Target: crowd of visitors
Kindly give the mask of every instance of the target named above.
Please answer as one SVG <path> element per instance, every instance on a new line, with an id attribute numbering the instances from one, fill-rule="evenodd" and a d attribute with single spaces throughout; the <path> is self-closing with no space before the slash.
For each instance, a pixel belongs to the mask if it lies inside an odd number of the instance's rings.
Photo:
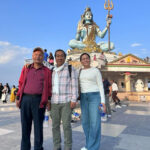
<path id="1" fill-rule="evenodd" d="M 1 84 L 0 82 L 0 99 L 3 103 L 7 103 L 7 97 L 9 93 L 10 95 L 10 88 L 8 83 L 7 83 L 3 86 L 2 82 Z"/>
<path id="2" fill-rule="evenodd" d="M 48 62 L 50 65 L 54 65 L 54 57 L 52 53 L 50 52 L 48 56 L 47 49 L 44 49 L 44 61 Z"/>
<path id="3" fill-rule="evenodd" d="M 12 89 L 10 89 L 10 87 L 8 83 L 7 83 L 3 86 L 2 82 L 1 84 L 0 82 L 0 101 L 3 103 L 7 103 L 8 101 L 13 102 L 15 102 L 15 100 L 18 88 L 17 89 L 14 84 L 12 87 Z"/>

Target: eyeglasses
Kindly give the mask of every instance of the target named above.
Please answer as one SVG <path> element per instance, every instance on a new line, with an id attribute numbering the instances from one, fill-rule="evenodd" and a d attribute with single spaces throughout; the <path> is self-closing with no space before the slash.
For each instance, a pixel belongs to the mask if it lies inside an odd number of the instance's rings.
<path id="1" fill-rule="evenodd" d="M 81 61 L 87 60 L 91 60 L 88 58 L 82 58 Z"/>
<path id="2" fill-rule="evenodd" d="M 62 55 L 56 55 L 56 57 L 60 57 L 64 58 L 65 57 L 62 53 Z"/>

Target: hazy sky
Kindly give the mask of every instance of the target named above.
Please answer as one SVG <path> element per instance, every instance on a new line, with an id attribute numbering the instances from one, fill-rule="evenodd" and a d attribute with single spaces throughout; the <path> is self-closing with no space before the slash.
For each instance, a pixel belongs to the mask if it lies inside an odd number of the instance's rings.
<path id="1" fill-rule="evenodd" d="M 94 20 L 102 31 L 106 25 L 106 18 L 107 12 L 104 8 L 104 4 L 105 0 L 7 0 L 3 1 L 1 0 L 0 3 L 0 70 L 0 81 L 4 84 L 7 82 L 11 84 L 17 84 L 21 69 L 23 65 L 25 58 L 31 58 L 33 48 L 39 46 L 45 48 L 54 53 L 55 50 L 59 48 L 64 49 L 65 51 L 69 48 L 68 43 L 71 39 L 75 38 L 77 24 L 86 7 L 88 6 L 92 9 Z M 139 57 L 143 58 L 150 55 L 150 43 L 149 45 L 150 37 L 150 10 L 149 12 L 150 0 L 113 0 L 114 8 L 111 12 L 113 16 L 111 27 L 111 41 L 115 43 L 115 48 L 114 52 L 121 52 L 125 54 L 131 53 Z M 107 41 L 107 36 L 103 39 L 97 39 L 97 41 Z"/>

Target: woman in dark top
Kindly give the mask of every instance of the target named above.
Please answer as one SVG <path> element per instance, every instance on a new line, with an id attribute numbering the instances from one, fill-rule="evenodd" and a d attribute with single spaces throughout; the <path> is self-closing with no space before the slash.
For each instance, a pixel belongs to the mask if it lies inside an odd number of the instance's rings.
<path id="1" fill-rule="evenodd" d="M 54 58 L 52 53 L 50 51 L 49 58 L 48 62 L 52 65 L 54 65 Z"/>
<path id="2" fill-rule="evenodd" d="M 0 99 L 1 99 L 3 87 L 2 83 L 0 83 Z"/>
<path id="3" fill-rule="evenodd" d="M 10 94 L 10 90 L 11 92 L 9 84 L 7 82 L 6 85 L 8 90 L 8 94 Z"/>

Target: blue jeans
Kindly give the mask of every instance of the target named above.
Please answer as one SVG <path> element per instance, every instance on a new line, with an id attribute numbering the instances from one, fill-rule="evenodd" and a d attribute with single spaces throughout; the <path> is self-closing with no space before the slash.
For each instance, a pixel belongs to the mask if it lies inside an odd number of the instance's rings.
<path id="1" fill-rule="evenodd" d="M 99 106 L 101 100 L 100 97 L 100 93 L 98 92 L 91 92 L 87 93 L 81 93 L 81 104 L 82 120 L 82 124 L 85 136 L 86 136 L 86 148 L 89 150 L 99 150 L 100 146 L 101 132 L 101 120 Z"/>

